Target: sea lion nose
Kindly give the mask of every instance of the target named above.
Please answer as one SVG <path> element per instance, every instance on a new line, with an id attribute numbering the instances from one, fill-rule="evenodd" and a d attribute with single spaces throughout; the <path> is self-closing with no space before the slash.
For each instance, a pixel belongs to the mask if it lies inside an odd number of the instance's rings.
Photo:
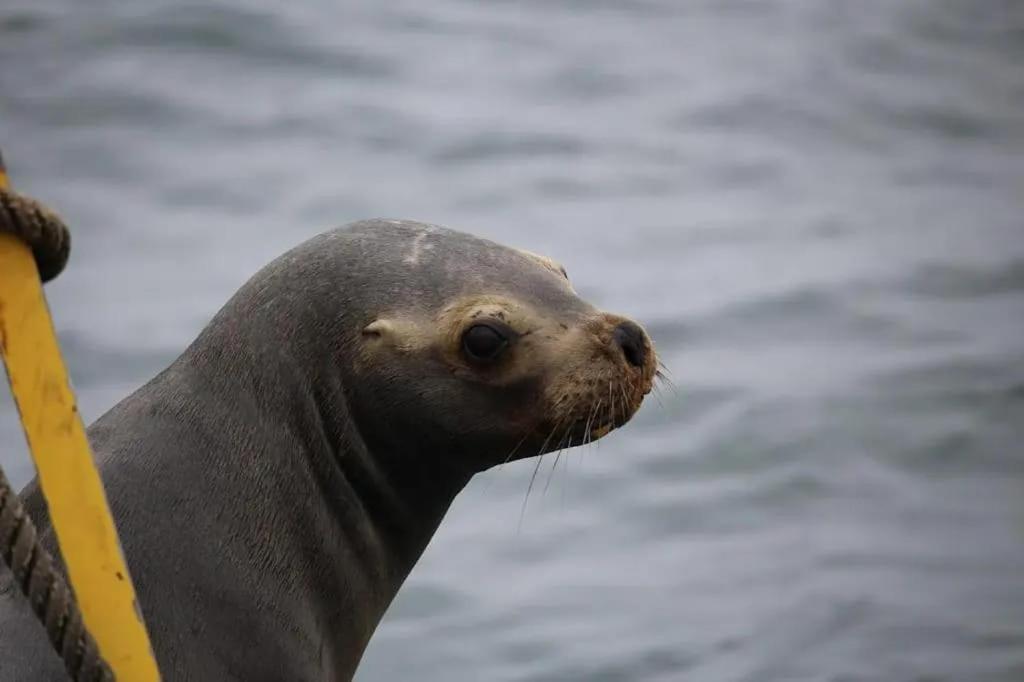
<path id="1" fill-rule="evenodd" d="M 641 327 L 632 321 L 625 320 L 614 329 L 613 336 L 614 343 L 618 345 L 628 363 L 635 367 L 642 368 L 645 364 L 647 351 L 646 347 L 645 334 Z"/>

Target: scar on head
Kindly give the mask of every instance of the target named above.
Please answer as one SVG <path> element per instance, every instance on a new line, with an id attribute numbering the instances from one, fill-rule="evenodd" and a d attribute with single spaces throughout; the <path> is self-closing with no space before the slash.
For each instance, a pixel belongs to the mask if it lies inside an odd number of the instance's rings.
<path id="1" fill-rule="evenodd" d="M 403 262 L 412 265 L 417 264 L 423 251 L 428 250 L 433 247 L 423 244 L 430 230 L 421 230 L 415 237 L 412 242 L 410 250 L 403 259 Z"/>

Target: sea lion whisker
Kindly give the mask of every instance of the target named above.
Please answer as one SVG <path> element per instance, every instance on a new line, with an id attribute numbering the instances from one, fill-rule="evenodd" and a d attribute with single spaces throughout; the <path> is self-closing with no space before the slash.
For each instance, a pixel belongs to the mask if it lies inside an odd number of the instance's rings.
<path id="1" fill-rule="evenodd" d="M 518 529 L 521 529 L 529 497 L 536 479 L 541 463 L 543 459 L 544 451 L 552 437 L 558 429 L 571 415 L 572 410 L 565 412 L 559 420 L 552 428 L 548 435 L 542 443 L 539 449 L 537 457 L 537 462 L 531 476 L 527 491 L 522 506 L 519 520 Z"/>
<path id="2" fill-rule="evenodd" d="M 655 398 L 658 403 L 660 409 L 664 410 L 665 408 L 664 402 L 662 400 L 662 396 L 661 391 L 659 386 L 655 385 L 652 388 L 652 392 Z"/>
<path id="3" fill-rule="evenodd" d="M 587 444 L 590 440 L 592 435 L 591 430 L 594 418 L 597 414 L 602 403 L 602 399 L 599 399 L 593 407 L 585 423 L 584 432 L 583 445 Z"/>
<path id="4" fill-rule="evenodd" d="M 547 489 L 548 489 L 554 471 L 557 466 L 560 457 L 563 450 L 563 444 L 566 440 L 566 436 L 572 428 L 570 423 L 555 446 L 554 451 L 555 455 L 555 459 L 549 472 L 542 493 L 542 497 L 546 496 Z"/>
<path id="5" fill-rule="evenodd" d="M 562 452 L 573 447 L 572 427 L 571 423 L 566 429 L 558 444 L 556 452 L 556 458 L 549 472 L 548 476 L 542 496 L 546 496 L 546 493 L 558 464 Z"/>
<path id="6" fill-rule="evenodd" d="M 570 455 L 567 453 L 565 457 L 562 459 L 563 463 L 563 470 L 565 474 L 565 481 L 562 487 L 561 492 L 560 502 L 563 512 L 565 508 L 566 493 L 569 485 L 569 476 L 568 471 Z"/>
<path id="7" fill-rule="evenodd" d="M 560 458 L 563 451 L 572 447 L 572 429 L 573 423 L 569 423 L 566 428 L 556 446 L 555 450 L 556 458 L 549 472 L 542 494 L 542 496 L 546 496 L 546 493 L 558 464 Z"/>
<path id="8" fill-rule="evenodd" d="M 495 468 L 499 471 L 507 464 L 523 444 L 532 434 L 528 432 L 523 436 L 507 455 Z M 489 490 L 491 485 L 493 484 L 494 478 L 492 477 L 488 479 L 488 480 L 483 490 L 485 492 Z"/>
<path id="9" fill-rule="evenodd" d="M 503 465 L 508 463 L 514 455 L 528 438 L 532 434 L 528 432 L 524 435 L 508 454 L 502 462 L 498 465 L 500 470 Z"/>
<path id="10" fill-rule="evenodd" d="M 608 417 L 611 424 L 614 425 L 620 420 L 621 416 L 625 412 L 626 406 L 621 399 L 621 395 L 616 395 L 614 391 L 614 385 L 610 385 L 612 400 L 611 410 Z"/>
<path id="11" fill-rule="evenodd" d="M 626 411 L 630 406 L 631 402 L 626 392 L 625 386 L 620 383 L 619 387 L 622 400 L 623 412 L 622 416 L 624 417 L 626 415 Z"/>
<path id="12" fill-rule="evenodd" d="M 603 404 L 601 413 L 597 417 L 597 421 L 595 423 L 603 424 L 607 419 L 608 410 L 612 409 L 611 393 L 609 392 L 607 395 L 602 397 L 599 402 Z M 607 401 L 604 399 L 607 398 Z"/>
<path id="13" fill-rule="evenodd" d="M 541 464 L 543 460 L 543 453 L 537 457 L 537 462 L 534 468 L 522 506 L 518 525 L 517 531 L 518 533 L 521 529 L 529 497 Z"/>
<path id="14" fill-rule="evenodd" d="M 653 385 L 657 387 L 659 381 L 670 388 L 674 394 L 678 395 L 678 389 L 676 385 L 669 375 L 667 369 L 663 372 L 658 370 L 655 374 L 656 383 Z"/>
<path id="15" fill-rule="evenodd" d="M 561 416 L 552 428 L 552 431 L 541 447 L 542 452 L 549 443 L 551 438 L 563 425 L 567 425 L 566 428 L 570 429 L 574 420 L 574 416 L 581 401 L 578 397 L 572 402 L 571 407 L 565 408 Z M 563 432 L 556 444 L 554 449 L 558 449 L 565 438 L 566 432 Z"/>
<path id="16" fill-rule="evenodd" d="M 555 454 L 555 459 L 549 471 L 542 493 L 542 497 L 545 497 L 554 473 L 557 467 L 563 449 L 559 448 Z"/>
<path id="17" fill-rule="evenodd" d="M 659 373 L 655 375 L 656 383 L 659 382 L 671 388 L 671 389 L 676 390 L 678 386 L 667 376 Z"/>
<path id="18" fill-rule="evenodd" d="M 561 437 L 557 442 L 554 449 L 557 451 L 564 449 L 567 438 L 571 441 L 571 434 L 573 426 L 577 423 L 576 420 L 570 419 L 566 425 Z M 574 404 L 573 411 L 574 413 L 577 406 L 578 407 L 580 401 L 578 401 Z"/>
<path id="19" fill-rule="evenodd" d="M 581 450 L 594 441 L 593 437 L 592 428 L 597 422 L 593 421 L 596 416 L 596 411 L 599 406 L 601 401 L 598 401 L 587 420 L 584 428 L 584 432 L 580 442 Z"/>

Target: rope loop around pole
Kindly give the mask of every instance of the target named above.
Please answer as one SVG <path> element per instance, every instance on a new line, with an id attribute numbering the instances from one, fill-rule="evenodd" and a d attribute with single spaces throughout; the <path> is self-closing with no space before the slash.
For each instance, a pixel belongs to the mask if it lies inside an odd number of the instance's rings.
<path id="1" fill-rule="evenodd" d="M 15 235 L 31 247 L 42 281 L 46 282 L 56 277 L 66 265 L 70 251 L 71 241 L 68 229 L 63 221 L 58 215 L 41 203 L 12 190 L 0 188 L 0 231 Z"/>

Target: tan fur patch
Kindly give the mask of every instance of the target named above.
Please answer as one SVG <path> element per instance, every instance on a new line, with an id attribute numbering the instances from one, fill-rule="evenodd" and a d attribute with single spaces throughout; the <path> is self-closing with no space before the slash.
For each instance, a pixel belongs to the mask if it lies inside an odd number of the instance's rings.
<path id="1" fill-rule="evenodd" d="M 444 335 L 444 357 L 449 364 L 470 373 L 476 373 L 463 356 L 461 349 L 462 334 L 475 323 L 494 321 L 507 326 L 520 337 L 511 348 L 511 354 L 496 370 L 487 373 L 486 379 L 489 383 L 500 385 L 512 382 L 525 376 L 544 372 L 548 362 L 545 344 L 537 342 L 535 335 L 555 324 L 552 320 L 546 319 L 531 307 L 508 297 L 490 295 L 465 297 L 456 301 L 443 309 L 437 320 L 437 327 Z"/>
<path id="2" fill-rule="evenodd" d="M 382 316 L 364 328 L 364 361 L 371 362 L 376 354 L 387 348 L 402 353 L 428 353 L 443 360 L 455 374 L 469 380 L 497 386 L 509 385 L 528 377 L 540 377 L 543 382 L 543 399 L 537 407 L 537 429 L 543 437 L 568 438 L 571 444 L 600 438 L 630 419 L 652 387 L 657 361 L 653 347 L 647 338 L 644 367 L 631 367 L 619 347 L 613 342 L 614 330 L 625 318 L 600 312 L 581 323 L 568 325 L 512 298 L 494 295 L 462 297 L 450 303 L 433 319 L 421 318 L 405 313 Z M 474 324 L 490 322 L 506 326 L 518 336 L 500 362 L 485 368 L 475 365 L 465 357 L 462 347 L 463 334 Z"/>

